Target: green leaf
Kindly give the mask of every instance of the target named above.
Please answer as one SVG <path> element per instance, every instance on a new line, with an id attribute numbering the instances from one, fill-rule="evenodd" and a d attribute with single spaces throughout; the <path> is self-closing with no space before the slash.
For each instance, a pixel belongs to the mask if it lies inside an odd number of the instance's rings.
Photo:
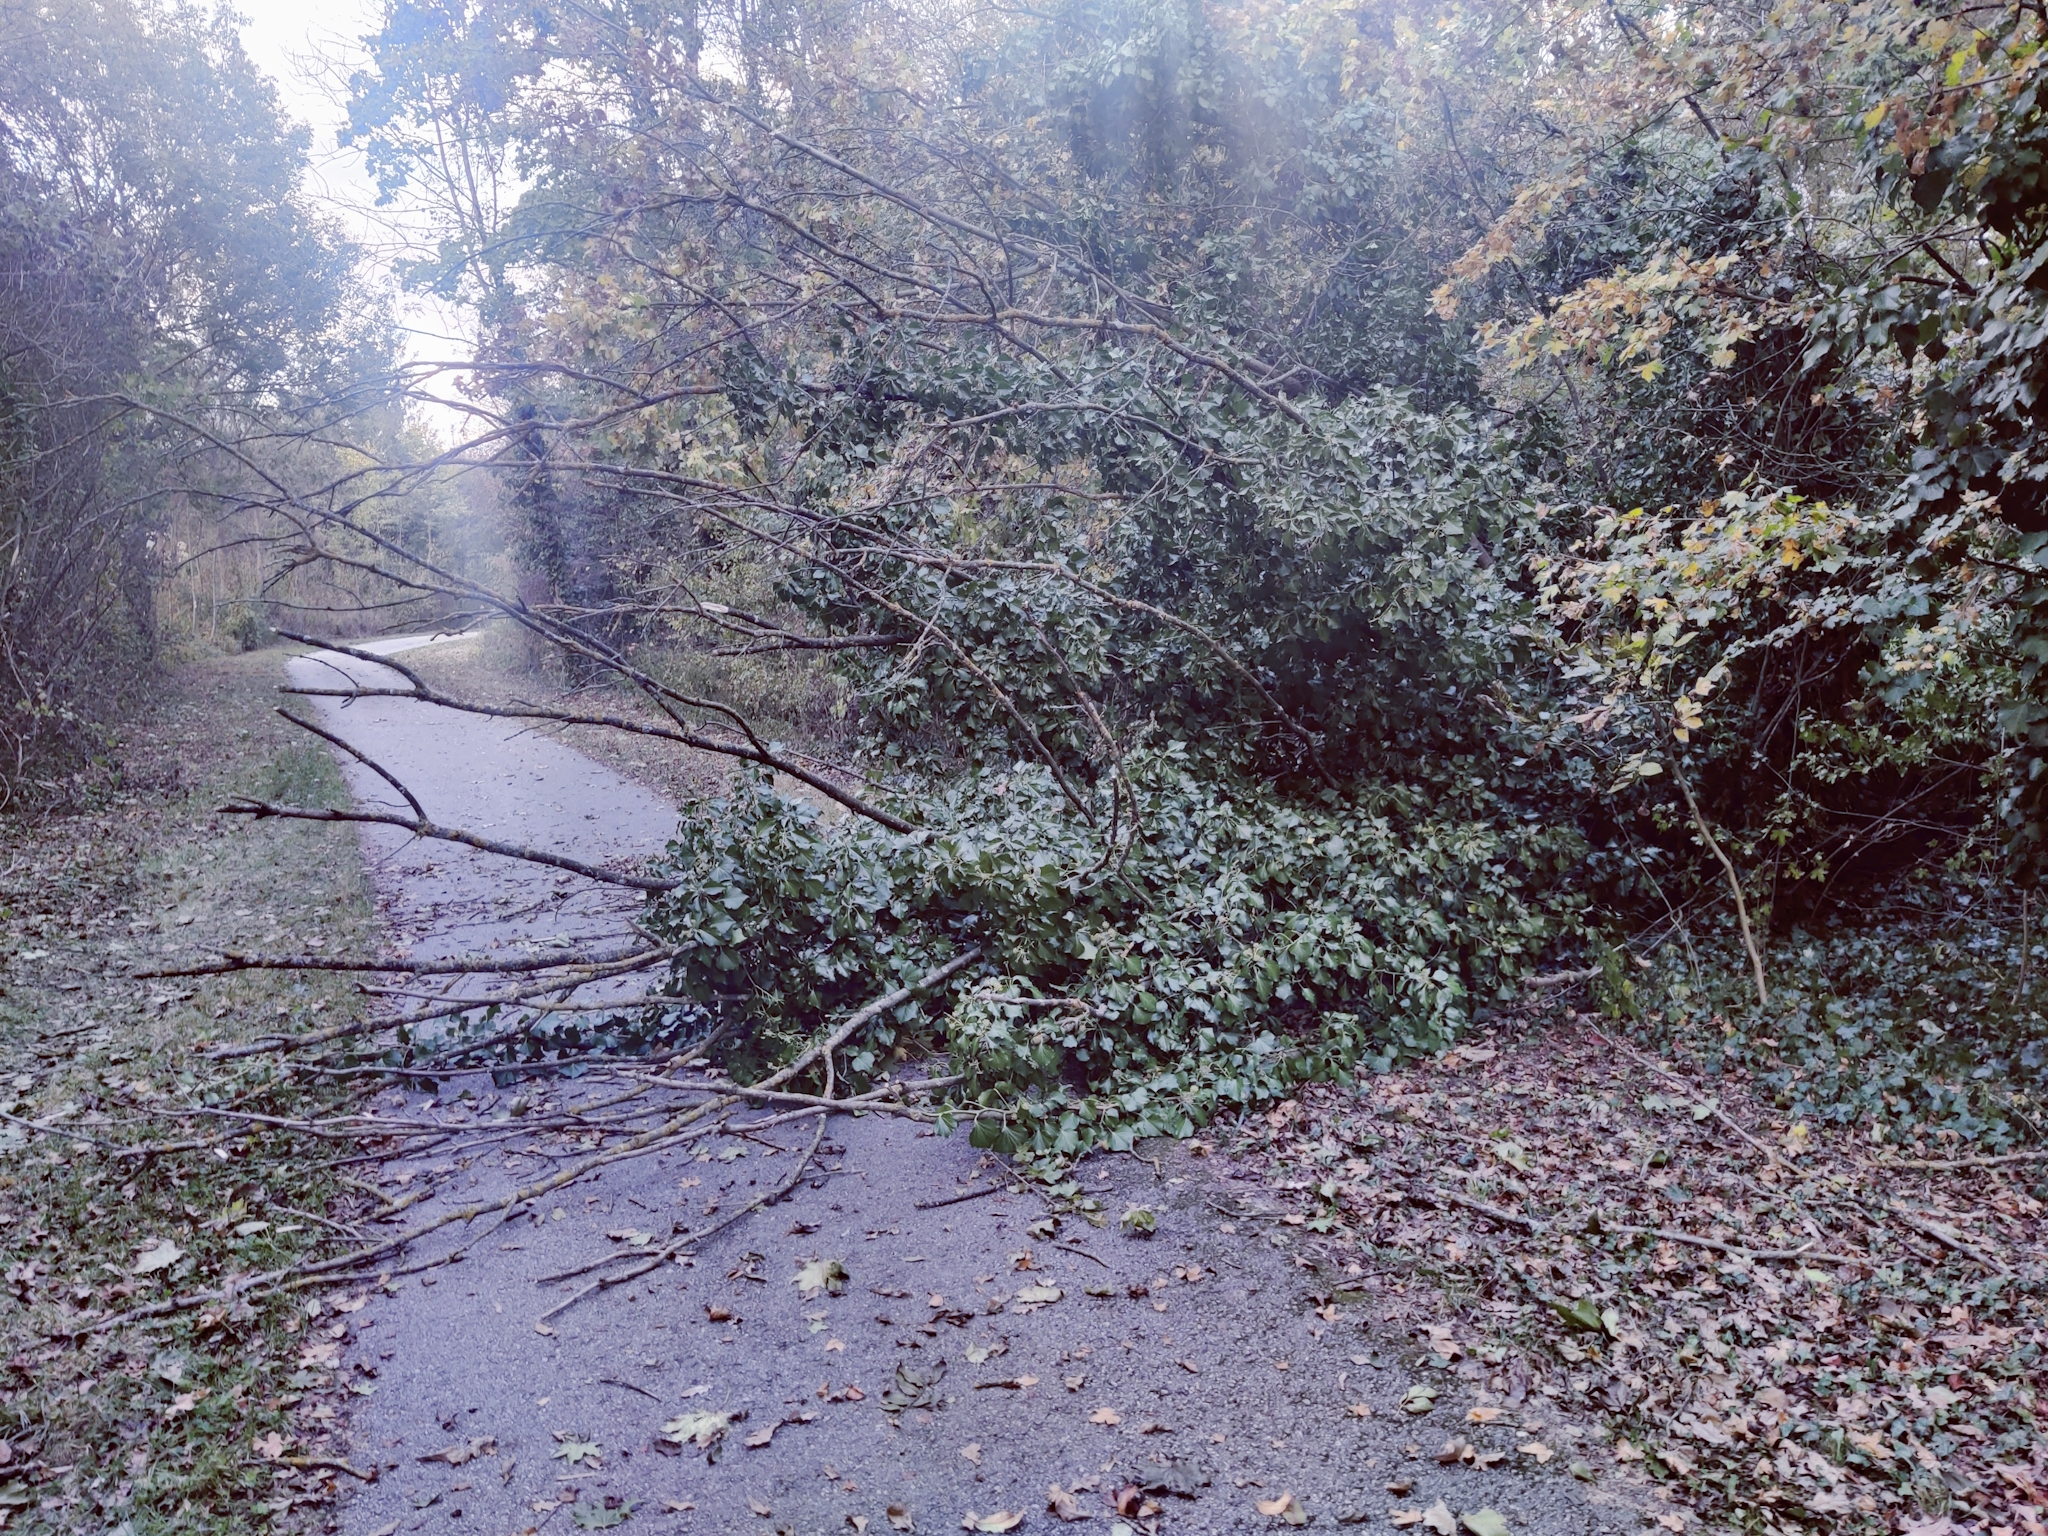
<path id="1" fill-rule="evenodd" d="M 1591 1332 L 1603 1331 L 1603 1323 L 1600 1310 L 1592 1298 L 1580 1298 L 1573 1301 L 1553 1300 L 1550 1304 L 1559 1317 L 1572 1327 Z"/>

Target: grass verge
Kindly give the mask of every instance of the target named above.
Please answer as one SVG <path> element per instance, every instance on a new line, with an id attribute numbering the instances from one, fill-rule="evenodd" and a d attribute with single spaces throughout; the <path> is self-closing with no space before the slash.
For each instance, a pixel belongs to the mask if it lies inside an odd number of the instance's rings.
<path id="1" fill-rule="evenodd" d="M 331 1096 L 281 1072 L 268 1057 L 210 1062 L 206 1051 L 274 1030 L 347 1021 L 363 1001 L 342 977 L 253 973 L 199 981 L 138 981 L 136 973 L 225 949 L 345 951 L 368 945 L 374 918 L 352 829 L 294 823 L 253 828 L 210 814 L 228 793 L 338 804 L 343 785 L 328 753 L 274 716 L 282 653 L 273 650 L 193 664 L 168 677 L 148 710 L 131 722 L 93 796 L 62 814 L 0 826 L 0 1216 L 0 1353 L 0 1520 L 9 1530 L 146 1533 L 319 1528 L 341 1474 L 328 1440 L 338 1416 L 334 1296 L 317 1291 L 234 1297 L 233 1282 L 335 1252 L 348 1235 L 327 1213 L 338 1183 L 329 1148 L 219 1117 L 223 1108 L 288 1117 L 328 1106 Z M 119 1326 L 117 1315 L 206 1288 L 223 1291 L 218 1301 Z"/>

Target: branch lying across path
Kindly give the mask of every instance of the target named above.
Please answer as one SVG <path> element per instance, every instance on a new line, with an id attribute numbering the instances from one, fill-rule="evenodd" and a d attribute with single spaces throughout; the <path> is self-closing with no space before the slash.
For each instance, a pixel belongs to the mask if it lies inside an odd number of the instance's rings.
<path id="1" fill-rule="evenodd" d="M 535 1324 L 543 1324 L 589 1296 L 612 1286 L 627 1283 L 674 1259 L 686 1248 L 698 1244 L 755 1212 L 777 1202 L 789 1193 L 805 1174 L 821 1143 L 830 1113 L 829 1106 L 796 1112 L 801 1115 L 816 1114 L 818 1122 L 812 1142 L 801 1155 L 787 1177 L 775 1188 L 762 1194 L 706 1228 L 685 1234 L 631 1269 L 616 1275 L 600 1277 L 541 1314 Z"/>
<path id="2" fill-rule="evenodd" d="M 912 823 L 878 807 L 768 745 L 708 735 L 677 727 L 657 726 L 607 714 L 585 714 L 529 704 L 496 705 L 471 702 L 435 690 L 411 670 L 386 657 L 280 630 L 279 635 L 396 671 L 412 685 L 405 689 L 352 686 L 348 688 L 292 688 L 284 690 L 298 696 L 343 698 L 398 698 L 488 717 L 541 720 L 559 724 L 600 727 L 667 740 L 702 751 L 750 762 L 788 775 L 860 815 L 900 834 L 915 830 Z"/>
<path id="3" fill-rule="evenodd" d="M 221 959 L 180 967 L 133 972 L 134 979 L 167 979 L 229 974 L 249 970 L 339 971 L 427 976 L 490 973 L 512 974 L 581 966 L 605 966 L 628 960 L 663 957 L 673 951 L 658 947 L 646 947 L 617 954 L 574 954 L 509 958 L 470 956 L 439 960 L 415 960 L 398 956 L 334 957 L 311 955 L 285 956 L 250 955 L 232 951 L 223 952 Z"/>
<path id="4" fill-rule="evenodd" d="M 711 1096 L 630 1137 L 617 1146 L 571 1163 L 545 1178 L 494 1199 L 451 1207 L 375 1245 L 320 1262 L 229 1281 L 221 1287 L 185 1294 L 55 1332 L 60 1336 L 81 1337 L 216 1302 L 229 1302 L 238 1294 L 374 1278 L 366 1267 L 399 1253 L 434 1232 L 492 1214 L 506 1215 L 614 1163 L 658 1152 L 720 1129 L 712 1118 L 753 1098 L 776 1100 L 809 1098 L 781 1091 L 785 1085 L 822 1058 L 828 1063 L 827 1093 L 816 1101 L 751 1123 L 749 1130 L 819 1115 L 818 1134 L 794 1172 L 800 1177 L 822 1138 L 826 1119 L 832 1111 L 886 1107 L 886 1097 L 919 1085 L 888 1085 L 848 1101 L 831 1097 L 830 1057 L 860 1029 L 886 1011 L 940 985 L 981 958 L 981 947 L 975 944 L 915 980 L 865 1004 L 789 1064 L 740 1095 L 723 1086 L 704 1088 Z M 734 1219 L 766 1202 L 767 1196 L 734 1213 Z M 276 1118 L 234 1113 L 249 1121 Z M 709 1229 L 684 1241 L 698 1241 L 710 1234 Z M 642 1082 L 631 1091 L 636 1094 L 653 1085 Z"/>
<path id="5" fill-rule="evenodd" d="M 486 853 L 549 866 L 599 882 L 647 892 L 664 892 L 677 889 L 683 882 L 614 872 L 565 856 L 489 838 L 457 828 L 443 827 L 424 819 L 415 819 L 391 812 L 300 807 L 243 799 L 215 808 L 218 814 L 245 815 L 257 820 L 276 818 L 319 822 L 388 825 L 403 829 L 417 837 L 452 842 Z"/>

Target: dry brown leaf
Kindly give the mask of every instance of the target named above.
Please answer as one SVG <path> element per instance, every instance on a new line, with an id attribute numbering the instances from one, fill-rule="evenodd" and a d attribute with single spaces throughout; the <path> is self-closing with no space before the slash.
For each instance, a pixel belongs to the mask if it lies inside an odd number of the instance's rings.
<path id="1" fill-rule="evenodd" d="M 772 1515 L 772 1507 L 757 1498 L 749 1497 L 747 1501 L 750 1510 L 759 1517 L 766 1518 Z"/>
<path id="2" fill-rule="evenodd" d="M 960 1448 L 960 1455 L 976 1466 L 981 1465 L 982 1447 L 977 1443 L 971 1443 Z"/>
<path id="3" fill-rule="evenodd" d="M 892 1528 L 901 1531 L 910 1531 L 914 1529 L 912 1517 L 906 1507 L 899 1505 L 892 1505 L 887 1507 L 885 1514 Z"/>
<path id="4" fill-rule="evenodd" d="M 1108 1407 L 1098 1407 L 1089 1417 L 1088 1422 L 1098 1425 L 1111 1426 L 1119 1425 L 1122 1421 L 1120 1415 Z"/>
<path id="5" fill-rule="evenodd" d="M 1533 1457 L 1539 1463 L 1547 1463 L 1553 1454 L 1552 1449 L 1544 1443 L 1531 1441 L 1516 1447 L 1521 1454 Z"/>
<path id="6" fill-rule="evenodd" d="M 1047 1494 L 1047 1505 L 1049 1512 L 1062 1521 L 1073 1522 L 1086 1520 L 1090 1517 L 1083 1509 L 1074 1494 L 1056 1484 L 1049 1487 Z"/>
<path id="7" fill-rule="evenodd" d="M 1389 1510 L 1389 1518 L 1396 1527 L 1405 1528 L 1420 1524 L 1424 1518 L 1422 1509 L 1417 1508 L 1397 1508 Z"/>
<path id="8" fill-rule="evenodd" d="M 420 1462 L 441 1461 L 452 1467 L 463 1465 L 479 1456 L 496 1456 L 496 1445 L 494 1437 L 475 1437 L 443 1448 L 417 1458 Z M 270 1460 L 282 1451 L 281 1445 L 279 1451 L 268 1456 Z"/>
<path id="9" fill-rule="evenodd" d="M 1360 1402 L 1348 1405 L 1346 1411 L 1349 1416 L 1361 1419 L 1367 1419 L 1373 1417 L 1373 1410 L 1370 1404 Z"/>
<path id="10" fill-rule="evenodd" d="M 1457 1522 L 1444 1500 L 1439 1500 L 1423 1513 L 1421 1521 L 1439 1536 L 1455 1536 Z"/>
<path id="11" fill-rule="evenodd" d="M 984 1516 L 977 1516 L 971 1511 L 962 1518 L 961 1527 L 969 1531 L 984 1533 L 1003 1533 L 1013 1530 L 1024 1522 L 1023 1510 L 1013 1511 L 996 1511 Z"/>

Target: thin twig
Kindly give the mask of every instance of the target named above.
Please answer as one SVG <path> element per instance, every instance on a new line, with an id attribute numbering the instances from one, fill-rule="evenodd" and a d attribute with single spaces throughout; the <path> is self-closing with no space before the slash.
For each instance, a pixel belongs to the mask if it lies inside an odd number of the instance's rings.
<path id="1" fill-rule="evenodd" d="M 631 1281 L 654 1270 L 675 1257 L 685 1248 L 696 1245 L 759 1210 L 778 1201 L 799 1182 L 822 1141 L 829 1114 L 826 1109 L 799 1111 L 818 1115 L 818 1126 L 812 1142 L 798 1160 L 788 1177 L 774 1189 L 759 1196 L 707 1228 L 684 1235 L 634 1268 L 618 1275 L 601 1277 L 541 1314 L 535 1323 L 545 1323 L 595 1292 Z"/>
<path id="2" fill-rule="evenodd" d="M 933 1210 L 981 1198 L 1005 1191 L 1006 1185 L 996 1184 L 984 1188 L 928 1202 L 914 1202 L 914 1208 L 918 1210 Z"/>

